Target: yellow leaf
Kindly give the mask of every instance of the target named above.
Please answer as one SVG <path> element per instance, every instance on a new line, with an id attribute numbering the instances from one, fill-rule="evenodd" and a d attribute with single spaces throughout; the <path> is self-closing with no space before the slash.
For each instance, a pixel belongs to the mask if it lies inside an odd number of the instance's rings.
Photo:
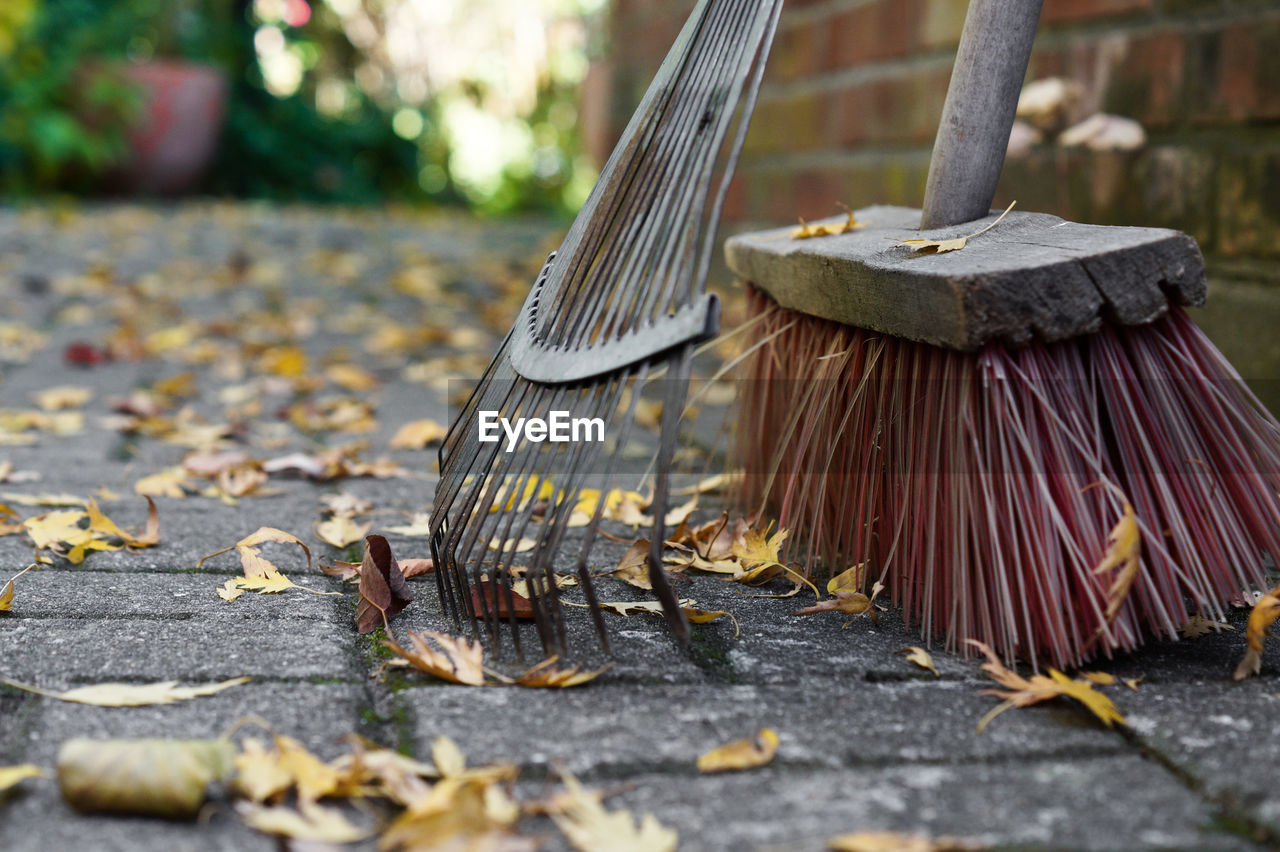
<path id="1" fill-rule="evenodd" d="M 921 834 L 906 834 L 884 831 L 868 831 L 840 835 L 827 840 L 826 848 L 835 852 L 969 852 L 986 848 L 985 844 L 974 841 L 942 836 L 936 838 Z"/>
<path id="2" fill-rule="evenodd" d="M 293 786 L 293 777 L 280 763 L 278 751 L 274 748 L 269 751 L 256 738 L 246 738 L 242 743 L 240 752 L 234 758 L 236 789 L 244 796 L 254 802 L 260 802 L 288 791 Z"/>
<path id="3" fill-rule="evenodd" d="M 827 588 L 828 594 L 835 595 L 837 591 L 862 592 L 865 580 L 865 572 L 866 562 L 857 564 L 834 576 L 828 581 Z"/>
<path id="4" fill-rule="evenodd" d="M 197 570 L 209 559 L 235 549 L 241 560 L 243 576 L 228 579 L 216 593 L 227 602 L 234 602 L 245 590 L 263 593 L 278 593 L 291 588 L 301 588 L 313 594 L 324 595 L 335 595 L 341 593 L 312 590 L 297 586 L 279 571 L 273 563 L 261 556 L 258 547 L 269 542 L 298 545 L 306 554 L 308 568 L 311 563 L 311 554 L 306 544 L 296 537 L 279 529 L 268 527 L 262 527 L 231 546 L 201 558 L 196 565 Z"/>
<path id="5" fill-rule="evenodd" d="M 86 502 L 85 498 L 67 494 L 51 494 L 31 495 L 12 492 L 4 492 L 0 494 L 0 499 L 18 505 L 44 507 L 83 507 Z"/>
<path id="6" fill-rule="evenodd" d="M 200 811 L 210 783 L 226 778 L 231 769 L 235 749 L 225 740 L 93 740 L 77 738 L 63 743 L 57 758 L 57 778 L 63 797 L 73 808 L 88 813 L 98 812 L 140 814 L 181 819 L 192 819 Z"/>
<path id="7" fill-rule="evenodd" d="M 345 548 L 351 544 L 362 540 L 372 529 L 373 522 L 359 523 L 347 516 L 337 516 L 318 523 L 315 528 L 315 532 L 318 538 L 336 548 Z"/>
<path id="8" fill-rule="evenodd" d="M 383 644 L 415 668 L 440 679 L 459 684 L 479 686 L 486 684 L 483 663 L 483 647 L 478 641 L 469 643 L 466 640 L 431 631 L 417 632 L 409 630 L 408 635 L 412 650 L 407 650 L 394 640 L 385 640 Z M 434 640 L 441 650 L 432 647 L 428 639 Z"/>
<path id="9" fill-rule="evenodd" d="M 58 386 L 35 392 L 33 397 L 40 408 L 46 411 L 57 411 L 82 407 L 92 398 L 92 392 L 90 388 L 74 386 Z"/>
<path id="10" fill-rule="evenodd" d="M 594 679 L 608 669 L 611 664 L 607 664 L 599 669 L 592 671 L 583 671 L 580 666 L 558 667 L 558 658 L 553 656 L 535 665 L 514 681 L 519 686 L 535 688 L 570 688 L 582 685 Z"/>
<path id="11" fill-rule="evenodd" d="M 1141 552 L 1141 535 L 1132 506 L 1125 501 L 1122 517 L 1111 530 L 1108 540 L 1108 547 L 1102 560 L 1095 570 L 1094 574 L 1102 574 L 1117 568 L 1121 569 L 1115 576 L 1107 593 L 1106 623 L 1110 625 L 1114 621 L 1130 590 L 1139 572 Z"/>
<path id="12" fill-rule="evenodd" d="M 1246 653 L 1233 674 L 1234 680 L 1242 680 L 1260 672 L 1262 655 L 1265 640 L 1269 634 L 1270 627 L 1280 615 L 1280 585 L 1267 594 L 1260 597 L 1251 610 L 1246 629 Z"/>
<path id="13" fill-rule="evenodd" d="M 652 814 L 645 814 L 637 826 L 632 814 L 626 810 L 606 811 L 597 797 L 585 791 L 575 777 L 566 771 L 561 773 L 568 792 L 556 800 L 556 808 L 551 814 L 552 819 L 574 848 L 583 852 L 674 852 L 679 844 L 676 832 L 662 826 Z"/>
<path id="14" fill-rule="evenodd" d="M 134 486 L 135 493 L 146 496 L 161 496 L 175 498 L 183 498 L 198 490 L 194 482 L 189 479 L 185 469 L 181 466 L 175 466 L 139 479 Z"/>
<path id="15" fill-rule="evenodd" d="M 332 365 L 325 370 L 325 375 L 327 379 L 347 391 L 367 391 L 376 388 L 380 383 L 376 376 L 368 371 L 353 364 L 341 363 Z"/>
<path id="16" fill-rule="evenodd" d="M 15 593 L 14 581 L 37 566 L 33 563 L 20 571 L 7 581 L 3 588 L 0 591 L 0 611 L 7 611 L 11 608 Z"/>
<path id="17" fill-rule="evenodd" d="M 395 527 L 385 527 L 386 532 L 404 536 L 415 537 L 427 536 L 431 534 L 429 513 L 425 512 L 413 514 L 408 525 Z"/>
<path id="18" fill-rule="evenodd" d="M 43 776 L 44 772 L 40 767 L 30 764 L 11 766 L 0 766 L 0 795 L 25 779 Z"/>
<path id="19" fill-rule="evenodd" d="M 413 450 L 422 449 L 430 444 L 442 441 L 448 433 L 448 429 L 432 419 L 423 419 L 404 424 L 397 431 L 391 439 L 390 446 L 395 449 L 409 449 Z"/>
<path id="20" fill-rule="evenodd" d="M 744 770 L 766 765 L 774 759 L 780 740 L 775 732 L 769 728 L 762 728 L 754 737 L 735 741 L 716 748 L 700 756 L 697 761 L 698 772 L 707 773 Z"/>
<path id="21" fill-rule="evenodd" d="M 1015 201 L 993 222 L 981 229 L 971 234 L 956 238 L 940 240 L 927 240 L 920 238 L 898 240 L 902 244 L 911 244 L 912 251 L 923 254 L 938 253 L 943 253 L 963 249 L 966 245 L 968 240 L 978 236 L 988 231 L 997 225 L 1010 211 L 1016 203 Z"/>
<path id="22" fill-rule="evenodd" d="M 789 531 L 780 528 L 772 537 L 766 539 L 765 533 L 757 530 L 748 530 L 744 535 L 741 543 L 735 543 L 733 552 L 745 566 L 758 565 L 768 566 L 781 564 L 779 549 L 789 535 Z"/>
<path id="23" fill-rule="evenodd" d="M 283 345 L 269 348 L 259 357 L 257 366 L 259 371 L 289 378 L 297 378 L 307 371 L 307 355 L 300 347 L 292 345 Z"/>
<path id="24" fill-rule="evenodd" d="M 1073 680 L 1055 669 L 1050 668 L 1048 676 L 1037 674 L 1028 679 L 1005 667 L 987 644 L 969 638 L 966 643 L 978 649 L 988 658 L 980 668 L 1005 689 L 999 690 L 984 690 L 982 694 L 1004 698 L 1004 702 L 984 716 L 977 728 L 979 734 L 988 723 L 1001 713 L 1013 707 L 1024 707 L 1059 697 L 1069 697 L 1082 704 L 1109 728 L 1115 723 L 1128 724 L 1109 697 L 1095 690 L 1090 682 L 1082 680 Z"/>
<path id="25" fill-rule="evenodd" d="M 740 631 L 738 623 L 735 616 L 731 613 L 726 611 L 711 611 L 687 606 L 682 608 L 686 617 L 690 622 L 700 624 L 712 622 L 722 617 L 727 616 L 733 621 L 735 629 L 735 637 L 740 635 Z"/>
<path id="26" fill-rule="evenodd" d="M 172 704 L 214 694 L 249 681 L 249 677 L 244 676 L 220 682 L 189 687 L 179 687 L 176 680 L 140 685 L 117 683 L 101 683 L 60 692 L 47 690 L 8 680 L 0 680 L 7 685 L 18 689 L 63 701 L 105 707 L 127 707 Z"/>
<path id="27" fill-rule="evenodd" d="M 1104 686 L 1113 685 L 1118 682 L 1116 677 L 1110 673 L 1102 672 L 1080 671 L 1078 674 L 1080 678 L 1091 683 Z"/>
<path id="28" fill-rule="evenodd" d="M 899 653 L 908 653 L 906 659 L 910 662 L 922 668 L 932 672 L 937 677 L 941 676 L 930 654 L 924 649 L 917 646 L 912 646 L 900 650 Z"/>
<path id="29" fill-rule="evenodd" d="M 438 736 L 432 744 L 432 760 L 440 776 L 445 778 L 462 775 L 466 769 L 465 757 L 461 750 L 453 740 L 445 736 Z"/>
<path id="30" fill-rule="evenodd" d="M 825 225 L 809 225 L 803 218 L 799 219 L 800 227 L 792 232 L 791 239 L 805 239 L 843 234 L 851 230 L 864 228 L 867 224 L 857 221 L 853 210 L 844 204 L 837 204 L 847 212 L 847 221 L 838 225 L 831 226 Z"/>
<path id="31" fill-rule="evenodd" d="M 294 839 L 334 844 L 353 843 L 368 837 L 373 831 L 352 824 L 339 810 L 300 800 L 298 809 L 282 806 L 264 806 L 246 802 L 237 803 L 236 811 L 247 826 L 264 833 L 284 836 Z"/>
<path id="32" fill-rule="evenodd" d="M 662 605 L 659 601 L 621 602 L 599 602 L 598 607 L 609 609 L 623 616 L 627 616 L 638 613 L 663 614 Z M 682 608 L 692 607 L 695 602 L 691 599 L 682 599 L 678 602 Z"/>

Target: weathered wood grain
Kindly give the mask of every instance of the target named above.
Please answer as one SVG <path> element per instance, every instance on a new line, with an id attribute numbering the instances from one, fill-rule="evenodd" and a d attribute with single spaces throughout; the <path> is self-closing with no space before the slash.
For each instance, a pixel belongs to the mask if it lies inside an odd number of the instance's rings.
<path id="1" fill-rule="evenodd" d="M 989 232 L 970 240 L 963 250 L 939 254 L 917 254 L 895 240 L 912 238 L 945 239 L 973 233 L 999 215 L 932 231 L 918 231 L 920 210 L 876 205 L 855 212 L 868 227 L 840 235 L 799 240 L 791 239 L 792 227 L 735 236 L 726 241 L 726 261 L 735 274 L 764 290 L 783 306 L 827 319 L 958 350 L 973 350 L 994 339 L 1021 346 L 1034 339 L 1054 341 L 1096 331 L 1104 321 L 1124 325 L 1145 324 L 1163 315 L 1171 304 L 1198 306 L 1205 300 L 1204 264 L 1196 241 L 1182 232 L 1166 229 L 1086 225 L 1068 222 L 1052 215 L 1014 211 Z M 822 223 L 838 226 L 843 217 Z"/>

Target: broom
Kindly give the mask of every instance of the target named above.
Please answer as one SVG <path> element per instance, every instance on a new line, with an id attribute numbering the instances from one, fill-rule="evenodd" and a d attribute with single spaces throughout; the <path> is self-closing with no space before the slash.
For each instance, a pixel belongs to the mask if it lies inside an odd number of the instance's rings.
<path id="1" fill-rule="evenodd" d="M 908 621 L 954 650 L 976 637 L 1011 661 L 1017 656 L 1063 668 L 1137 646 L 1148 633 L 1176 638 L 1190 611 L 1220 620 L 1223 603 L 1262 583 L 1265 554 L 1280 556 L 1280 426 L 1182 309 L 1204 300 L 1203 262 L 1194 240 L 1173 230 L 1084 226 L 1041 214 L 1013 213 L 957 250 L 941 241 L 973 234 L 997 219 L 989 212 L 1041 6 L 1031 0 L 973 0 L 969 7 L 928 176 L 923 211 L 873 206 L 826 225 L 840 235 L 797 241 L 784 230 L 735 237 L 726 244 L 727 263 L 746 283 L 754 337 L 737 419 L 747 501 L 801 536 L 808 565 L 830 573 L 863 562 L 877 573 Z"/>

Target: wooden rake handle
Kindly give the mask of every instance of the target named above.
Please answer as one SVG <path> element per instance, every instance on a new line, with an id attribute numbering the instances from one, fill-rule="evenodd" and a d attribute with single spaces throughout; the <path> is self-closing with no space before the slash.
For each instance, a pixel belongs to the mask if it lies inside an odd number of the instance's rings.
<path id="1" fill-rule="evenodd" d="M 1024 79 L 1043 0 L 970 0 L 929 168 L 921 224 L 922 230 L 946 227 L 987 217 L 1003 164 L 1018 98 Z"/>

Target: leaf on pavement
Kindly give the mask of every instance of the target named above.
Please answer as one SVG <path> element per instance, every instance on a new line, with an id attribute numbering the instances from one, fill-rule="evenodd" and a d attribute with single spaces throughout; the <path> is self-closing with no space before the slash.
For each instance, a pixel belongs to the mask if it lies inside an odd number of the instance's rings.
<path id="1" fill-rule="evenodd" d="M 282 805 L 264 806 L 248 802 L 237 803 L 236 811 L 247 826 L 261 832 L 300 840 L 331 844 L 341 844 L 358 842 L 371 834 L 373 830 L 353 825 L 340 810 L 301 800 L 297 809 Z"/>
<path id="2" fill-rule="evenodd" d="M 68 509 L 51 512 L 26 519 L 23 523 L 28 535 L 40 550 L 47 549 L 74 564 L 81 564 L 89 552 L 127 548 L 147 548 L 158 543 L 159 520 L 155 504 L 150 497 L 146 497 L 149 508 L 147 521 L 141 531 L 133 534 L 121 528 L 102 513 L 94 499 L 89 499 L 82 509 Z"/>
<path id="3" fill-rule="evenodd" d="M 448 429 L 432 419 L 423 419 L 403 424 L 391 438 L 390 445 L 393 449 L 408 449 L 415 450 L 422 449 L 430 444 L 442 441 L 447 436 Z"/>
<path id="4" fill-rule="evenodd" d="M 766 765 L 773 760 L 779 745 L 778 735 L 770 728 L 761 728 L 754 737 L 737 740 L 708 751 L 699 757 L 696 764 L 699 772 L 710 773 L 751 769 Z"/>
<path id="5" fill-rule="evenodd" d="M 386 531 L 399 535 L 412 537 L 427 536 L 431 534 L 429 513 L 422 512 L 413 515 L 407 525 L 392 527 L 387 527 Z"/>
<path id="6" fill-rule="evenodd" d="M 290 588 L 299 588 L 280 572 L 273 563 L 261 556 L 259 548 L 269 542 L 298 545 L 306 555 L 308 568 L 311 562 L 311 554 L 306 544 L 296 537 L 279 529 L 263 526 L 231 546 L 202 557 L 195 566 L 197 570 L 209 559 L 232 550 L 236 551 L 241 560 L 243 576 L 228 579 L 218 591 L 218 595 L 230 603 L 247 590 L 262 593 L 278 593 Z M 304 589 L 315 594 L 337 594 L 309 589 Z"/>
<path id="7" fill-rule="evenodd" d="M 408 650 L 393 640 L 385 640 L 383 644 L 415 668 L 440 679 L 459 684 L 477 686 L 484 685 L 483 647 L 479 641 L 472 642 L 433 631 L 416 632 L 407 631 L 412 650 Z M 433 640 L 442 650 L 434 649 L 428 640 Z"/>
<path id="8" fill-rule="evenodd" d="M 234 748 L 227 740 L 95 740 L 76 738 L 63 743 L 57 758 L 58 785 L 66 802 L 79 811 L 147 815 L 178 819 L 192 819 L 199 813 L 210 783 L 225 779 L 231 771 Z"/>
<path id="9" fill-rule="evenodd" d="M 571 688 L 590 682 L 609 668 L 611 663 L 596 670 L 582 670 L 580 666 L 560 666 L 558 657 L 552 656 L 535 665 L 514 681 L 519 686 L 535 688 Z"/>
<path id="10" fill-rule="evenodd" d="M 1251 610 L 1246 629 L 1246 653 L 1233 674 L 1234 680 L 1243 680 L 1260 672 L 1264 643 L 1269 634 L 1270 627 L 1280 615 L 1280 585 L 1260 597 Z"/>
<path id="11" fill-rule="evenodd" d="M 199 485 L 189 478 L 187 471 L 183 466 L 174 466 L 142 478 L 137 481 L 134 486 L 135 493 L 145 496 L 179 498 L 183 498 L 199 492 Z"/>
<path id="12" fill-rule="evenodd" d="M 735 637 L 740 636 L 740 628 L 736 618 L 733 614 L 727 611 L 721 611 L 707 610 L 685 605 L 682 609 L 687 619 L 692 623 L 703 624 L 712 622 L 726 616 L 733 622 L 735 630 Z"/>
<path id="13" fill-rule="evenodd" d="M 486 618 L 492 611 L 500 619 L 511 617 L 524 620 L 535 619 L 535 614 L 531 601 L 525 596 L 497 582 L 485 580 L 471 585 L 470 594 L 472 605 L 476 618 Z"/>
<path id="14" fill-rule="evenodd" d="M 41 768 L 31 764 L 10 766 L 0 766 L 0 794 L 4 793 L 22 781 L 30 778 L 43 776 L 45 772 Z"/>
<path id="15" fill-rule="evenodd" d="M 912 663 L 921 668 L 932 672 L 937 677 L 941 677 L 931 655 L 925 649 L 918 646 L 913 646 L 902 649 L 897 653 L 907 653 L 907 661 Z"/>
<path id="16" fill-rule="evenodd" d="M 678 834 L 664 826 L 651 814 L 646 813 L 637 824 L 633 815 L 626 810 L 607 811 L 597 796 L 586 791 L 572 774 L 562 770 L 561 775 L 567 789 L 566 794 L 557 798 L 550 816 L 573 847 L 581 852 L 599 852 L 606 850 L 621 852 L 674 852 L 678 845 Z"/>
<path id="17" fill-rule="evenodd" d="M 141 685 L 120 683 L 101 683 L 60 692 L 48 690 L 8 680 L 0 680 L 0 682 L 18 689 L 67 702 L 106 707 L 127 707 L 172 704 L 214 694 L 249 681 L 251 677 L 243 676 L 220 682 L 187 687 L 179 687 L 176 681 L 167 681 Z"/>
<path id="18" fill-rule="evenodd" d="M 649 577 L 648 566 L 650 547 L 650 540 L 646 538 L 639 538 L 633 542 L 621 558 L 617 567 L 611 572 L 613 576 L 631 585 L 644 590 L 652 590 L 652 584 Z"/>
<path id="19" fill-rule="evenodd" d="M 338 515 L 331 518 L 318 522 L 314 529 L 316 535 L 319 539 L 336 548 L 342 549 L 360 540 L 368 534 L 372 528 L 372 522 L 359 523 L 349 516 Z"/>
<path id="20" fill-rule="evenodd" d="M 1126 726 L 1128 722 L 1106 695 L 1094 689 L 1090 681 L 1074 680 L 1053 668 L 1048 669 L 1049 675 L 1036 674 L 1028 679 L 1005 667 L 987 644 L 969 638 L 966 643 L 978 649 L 988 658 L 981 668 L 1004 689 L 984 690 L 981 694 L 992 695 L 1006 700 L 984 716 L 977 728 L 979 733 L 998 715 L 1013 707 L 1026 707 L 1058 697 L 1071 698 L 1083 705 L 1108 727 L 1118 723 Z"/>
<path id="21" fill-rule="evenodd" d="M 385 537 L 376 534 L 365 537 L 365 551 L 359 572 L 359 601 L 357 606 L 356 621 L 358 633 L 363 634 L 371 632 L 405 608 L 413 599 L 413 594 L 406 584 L 404 576 L 392 554 L 391 549 Z"/>
<path id="22" fill-rule="evenodd" d="M 24 574 L 36 567 L 35 562 L 20 571 L 7 581 L 3 588 L 0 591 L 0 611 L 7 611 L 11 608 L 15 594 L 15 589 L 14 582 Z"/>
<path id="23" fill-rule="evenodd" d="M 1184 639 L 1194 640 L 1212 632 L 1225 631 L 1233 631 L 1234 629 L 1231 625 L 1206 618 L 1198 613 L 1191 616 L 1185 624 L 1178 628 L 1178 632 Z"/>
<path id="24" fill-rule="evenodd" d="M 867 831 L 840 835 L 827 840 L 826 848 L 835 852 L 973 852 L 987 848 L 986 844 L 965 839 L 942 836 L 936 837 L 920 834 L 907 834 L 885 831 Z"/>

